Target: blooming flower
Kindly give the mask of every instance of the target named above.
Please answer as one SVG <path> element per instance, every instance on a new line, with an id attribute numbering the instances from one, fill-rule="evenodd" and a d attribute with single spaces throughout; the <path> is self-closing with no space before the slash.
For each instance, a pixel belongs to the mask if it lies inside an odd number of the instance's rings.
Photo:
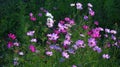
<path id="1" fill-rule="evenodd" d="M 85 15 L 84 18 L 84 20 L 88 20 L 88 16 Z"/>
<path id="2" fill-rule="evenodd" d="M 78 49 L 78 47 L 75 43 L 72 47 L 76 50 Z"/>
<path id="3" fill-rule="evenodd" d="M 12 42 L 8 42 L 7 47 L 9 48 L 13 47 L 13 43 Z"/>
<path id="4" fill-rule="evenodd" d="M 52 14 L 48 12 L 46 12 L 46 16 L 49 18 L 53 19 L 54 18 Z"/>
<path id="5" fill-rule="evenodd" d="M 99 28 L 91 29 L 93 30 L 89 31 L 88 35 L 89 35 L 94 38 L 100 38 L 102 36 L 100 34 L 101 28 L 97 27 Z"/>
<path id="6" fill-rule="evenodd" d="M 35 52 L 36 50 L 36 49 L 34 45 L 30 45 L 29 48 L 31 52 Z"/>
<path id="7" fill-rule="evenodd" d="M 49 40 L 53 40 L 53 41 L 58 39 L 59 37 L 57 34 L 53 33 L 51 34 L 47 34 L 47 35 L 49 39 Z"/>
<path id="8" fill-rule="evenodd" d="M 46 55 L 51 56 L 53 55 L 53 52 L 52 51 L 48 51 L 47 50 Z"/>
<path id="9" fill-rule="evenodd" d="M 29 13 L 29 16 L 32 17 L 33 17 L 33 13 Z"/>
<path id="10" fill-rule="evenodd" d="M 72 65 L 72 67 L 78 67 L 76 65 Z"/>
<path id="11" fill-rule="evenodd" d="M 99 25 L 99 22 L 97 21 L 94 22 L 95 25 Z"/>
<path id="12" fill-rule="evenodd" d="M 88 7 L 92 8 L 94 6 L 90 3 L 86 4 L 88 5 Z"/>
<path id="13" fill-rule="evenodd" d="M 110 33 L 110 29 L 105 28 L 105 32 L 108 33 Z"/>
<path id="14" fill-rule="evenodd" d="M 83 25 L 82 29 L 83 28 L 85 30 L 87 30 L 89 27 L 87 25 Z"/>
<path id="15" fill-rule="evenodd" d="M 103 56 L 101 56 L 105 59 L 109 59 L 110 58 L 109 54 L 103 54 Z"/>
<path id="16" fill-rule="evenodd" d="M 68 40 L 72 39 L 71 38 L 71 34 L 69 33 L 65 35 L 65 39 Z"/>
<path id="17" fill-rule="evenodd" d="M 66 45 L 70 45 L 71 43 L 71 41 L 69 40 L 64 40 L 63 44 Z"/>
<path id="18" fill-rule="evenodd" d="M 59 34 L 61 32 L 57 29 L 55 30 L 54 31 L 55 34 Z"/>
<path id="19" fill-rule="evenodd" d="M 114 30 L 111 30 L 110 33 L 115 34 L 118 32 Z"/>
<path id="20" fill-rule="evenodd" d="M 36 31 L 30 31 L 28 32 L 27 33 L 28 36 L 33 36 L 35 32 Z"/>
<path id="21" fill-rule="evenodd" d="M 47 18 L 47 23 L 46 24 L 49 28 L 53 27 L 54 21 L 52 18 Z"/>
<path id="22" fill-rule="evenodd" d="M 65 17 L 64 21 L 65 20 L 66 21 L 70 21 L 70 18 L 69 17 Z"/>
<path id="23" fill-rule="evenodd" d="M 25 54 L 23 52 L 19 52 L 19 55 L 23 56 Z"/>
<path id="24" fill-rule="evenodd" d="M 62 54 L 63 57 L 65 58 L 69 58 L 69 54 L 67 52 L 63 51 Z"/>
<path id="25" fill-rule="evenodd" d="M 38 39 L 35 38 L 31 39 L 31 42 L 37 42 L 37 40 Z"/>
<path id="26" fill-rule="evenodd" d="M 98 52 L 99 53 L 102 51 L 101 48 L 100 48 L 97 46 L 96 45 L 93 49 L 93 50 Z"/>
<path id="27" fill-rule="evenodd" d="M 32 21 L 36 21 L 36 17 L 30 17 L 31 22 Z"/>
<path id="28" fill-rule="evenodd" d="M 88 41 L 88 46 L 92 47 L 96 46 L 96 42 L 95 38 L 89 38 Z"/>
<path id="29" fill-rule="evenodd" d="M 19 46 L 19 44 L 20 43 L 16 42 L 12 44 L 15 46 Z"/>
<path id="30" fill-rule="evenodd" d="M 76 8 L 82 10 L 83 8 L 82 9 L 82 4 L 80 3 L 76 3 Z"/>
<path id="31" fill-rule="evenodd" d="M 94 16 L 95 14 L 96 13 L 92 10 L 89 11 L 90 16 Z"/>
<path id="32" fill-rule="evenodd" d="M 83 47 L 84 48 L 85 47 L 84 42 L 83 40 L 78 40 L 77 39 L 76 44 L 78 47 Z"/>
<path id="33" fill-rule="evenodd" d="M 15 34 L 10 33 L 9 32 L 8 37 L 14 40 L 15 38 L 16 40 L 16 38 Z"/>
<path id="34" fill-rule="evenodd" d="M 68 23 L 71 25 L 74 25 L 75 24 L 74 20 L 70 20 Z"/>
<path id="35" fill-rule="evenodd" d="M 63 33 L 66 33 L 68 28 L 68 27 L 60 23 L 58 23 L 58 30 Z"/>
<path id="36" fill-rule="evenodd" d="M 111 38 L 114 40 L 116 40 L 116 37 L 113 35 L 111 35 Z"/>

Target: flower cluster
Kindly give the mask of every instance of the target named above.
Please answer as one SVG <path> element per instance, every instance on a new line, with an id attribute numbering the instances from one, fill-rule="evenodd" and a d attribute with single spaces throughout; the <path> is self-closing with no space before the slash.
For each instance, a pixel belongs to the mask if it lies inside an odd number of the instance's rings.
<path id="1" fill-rule="evenodd" d="M 45 39 L 44 42 L 48 45 L 42 44 L 46 46 L 45 48 L 46 48 L 44 53 L 48 56 L 52 56 L 54 55 L 53 51 L 56 51 L 60 53 L 62 57 L 62 61 L 61 59 L 60 62 L 66 60 L 64 59 L 69 59 L 71 55 L 76 53 L 78 51 L 76 50 L 82 49 L 89 48 L 98 53 L 102 53 L 103 50 L 102 49 L 103 46 L 106 48 L 107 47 L 114 46 L 118 46 L 118 43 L 120 43 L 120 41 L 118 42 L 116 37 L 117 31 L 115 30 L 111 30 L 107 28 L 105 28 L 105 29 L 99 26 L 99 22 L 98 21 L 94 21 L 94 25 L 95 27 L 88 25 L 90 24 L 84 23 L 83 23 L 84 25 L 80 26 L 82 27 L 79 27 L 83 32 L 78 36 L 76 37 L 80 37 L 76 40 L 73 40 L 75 39 L 71 37 L 76 34 L 71 28 L 74 26 L 78 27 L 77 23 L 76 24 L 74 18 L 66 17 L 61 20 L 54 26 L 54 21 L 55 23 L 54 17 L 51 13 L 46 10 L 42 8 L 41 9 L 39 9 L 45 12 L 45 16 L 47 17 L 47 21 L 46 24 L 48 29 L 50 29 L 51 30 L 44 33 L 43 32 L 41 33 L 46 35 L 45 36 L 46 38 L 42 38 L 41 37 L 41 41 L 43 41 L 43 39 Z M 26 34 L 29 38 L 30 43 L 28 47 L 31 52 L 32 53 L 38 52 L 37 51 L 37 47 L 36 49 L 35 43 L 38 44 L 38 42 L 39 42 L 35 36 L 35 30 L 26 32 Z M 17 47 L 21 45 L 16 41 L 16 35 L 12 33 L 9 33 L 8 36 L 10 39 L 10 40 L 7 45 L 8 48 Z M 88 8 L 88 14 L 91 16 L 84 15 L 83 19 L 86 21 L 88 21 L 88 18 L 93 17 L 95 14 L 94 10 L 92 9 L 93 5 L 90 3 L 87 4 Z M 81 10 L 83 9 L 83 5 L 81 3 L 77 2 L 76 4 L 73 3 L 69 5 L 71 6 L 75 6 L 77 10 Z M 105 45 L 101 46 L 101 44 L 99 44 L 99 40 L 103 39 L 101 38 L 103 37 L 107 38 L 106 39 L 104 44 L 107 44 Z M 29 16 L 31 21 L 36 21 L 37 18 L 32 14 L 34 13 L 30 13 Z M 21 50 L 19 50 L 15 52 L 21 56 L 25 55 L 23 54 L 25 53 Z M 101 56 L 105 59 L 109 59 L 110 58 L 109 54 L 104 54 Z M 19 64 L 18 61 L 19 60 L 18 58 L 14 58 L 14 65 L 18 65 Z M 42 14 L 40 12 L 38 16 L 42 16 Z M 78 33 L 80 31 L 78 28 L 77 33 Z M 74 67 L 78 67 L 75 65 L 71 66 Z M 17 50 L 16 48 L 15 50 Z M 104 33 L 101 33 L 102 32 Z"/>

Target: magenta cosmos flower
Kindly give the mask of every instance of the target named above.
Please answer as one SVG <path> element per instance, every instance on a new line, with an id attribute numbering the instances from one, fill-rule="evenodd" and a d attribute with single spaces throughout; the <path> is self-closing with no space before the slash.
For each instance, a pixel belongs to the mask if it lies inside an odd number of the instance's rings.
<path id="1" fill-rule="evenodd" d="M 7 47 L 9 48 L 13 47 L 13 43 L 12 42 L 8 42 Z"/>
<path id="2" fill-rule="evenodd" d="M 87 30 L 89 27 L 87 25 L 83 25 L 82 29 L 83 28 L 85 30 Z"/>
<path id="3" fill-rule="evenodd" d="M 15 38 L 16 40 L 16 38 L 15 34 L 10 33 L 9 32 L 8 37 L 14 40 Z"/>
<path id="4" fill-rule="evenodd" d="M 30 17 L 31 22 L 32 21 L 36 21 L 36 17 Z"/>
<path id="5" fill-rule="evenodd" d="M 36 49 L 34 45 L 30 45 L 29 48 L 31 52 L 35 52 L 36 50 Z"/>

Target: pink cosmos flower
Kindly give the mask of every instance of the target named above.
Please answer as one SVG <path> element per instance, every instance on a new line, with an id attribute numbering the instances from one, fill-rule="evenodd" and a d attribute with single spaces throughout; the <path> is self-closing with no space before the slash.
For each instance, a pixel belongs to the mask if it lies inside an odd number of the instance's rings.
<path id="1" fill-rule="evenodd" d="M 70 21 L 70 18 L 69 17 L 65 17 L 64 21 L 65 20 L 66 21 Z"/>
<path id="2" fill-rule="evenodd" d="M 78 48 L 78 46 L 76 44 L 72 46 L 76 51 Z"/>
<path id="3" fill-rule="evenodd" d="M 10 33 L 9 32 L 8 37 L 14 40 L 15 38 L 16 40 L 16 38 L 15 34 Z"/>
<path id="4" fill-rule="evenodd" d="M 72 39 L 71 38 L 71 33 L 70 35 L 69 33 L 65 35 L 65 39 L 68 40 Z"/>
<path id="5" fill-rule="evenodd" d="M 68 23 L 71 25 L 74 25 L 75 23 L 75 21 L 74 20 L 70 20 Z"/>
<path id="6" fill-rule="evenodd" d="M 89 11 L 90 16 L 94 16 L 95 14 L 96 13 L 92 10 Z"/>
<path id="7" fill-rule="evenodd" d="M 12 44 L 15 46 L 19 46 L 19 44 L 20 43 L 16 42 Z"/>
<path id="8" fill-rule="evenodd" d="M 9 48 L 13 47 L 13 43 L 12 42 L 8 42 L 7 47 Z"/>
<path id="9" fill-rule="evenodd" d="M 47 50 L 46 55 L 51 56 L 53 55 L 53 52 L 52 51 L 48 51 Z"/>
<path id="10" fill-rule="evenodd" d="M 29 48 L 31 52 L 36 52 L 36 49 L 34 45 L 30 45 Z"/>
<path id="11" fill-rule="evenodd" d="M 36 18 L 34 17 L 30 17 L 31 22 L 32 21 L 36 21 Z"/>
<path id="12" fill-rule="evenodd" d="M 97 21 L 94 22 L 95 25 L 99 25 L 99 22 Z"/>
<path id="13" fill-rule="evenodd" d="M 118 32 L 115 30 L 111 30 L 110 33 L 115 34 Z"/>
<path id="14" fill-rule="evenodd" d="M 61 24 L 64 24 L 66 22 L 62 20 L 58 22 Z"/>
<path id="15" fill-rule="evenodd" d="M 88 46 L 92 47 L 96 46 L 96 42 L 95 38 L 89 38 L 88 41 Z"/>
<path id="16" fill-rule="evenodd" d="M 28 36 L 33 36 L 35 32 L 36 31 L 30 31 L 28 32 L 27 33 Z"/>
<path id="17" fill-rule="evenodd" d="M 72 67 L 78 67 L 76 65 L 72 65 Z"/>
<path id="18" fill-rule="evenodd" d="M 55 31 L 54 29 L 54 32 L 55 34 L 59 34 L 60 32 L 60 31 L 56 29 Z"/>
<path id="19" fill-rule="evenodd" d="M 85 47 L 84 42 L 83 40 L 77 40 L 76 43 L 77 46 L 80 47 L 84 48 Z"/>
<path id="20" fill-rule="evenodd" d="M 63 44 L 66 45 L 70 45 L 71 43 L 71 41 L 69 40 L 64 40 Z"/>
<path id="21" fill-rule="evenodd" d="M 101 56 L 105 59 L 109 59 L 110 58 L 109 54 L 103 54 L 103 56 Z"/>
<path id="22" fill-rule="evenodd" d="M 69 54 L 67 52 L 63 51 L 62 54 L 63 57 L 65 58 L 69 58 Z"/>
<path id="23" fill-rule="evenodd" d="M 83 25 L 82 29 L 83 28 L 85 30 L 87 30 L 89 27 L 87 25 Z"/>
<path id="24" fill-rule="evenodd" d="M 100 34 L 101 28 L 97 27 L 99 28 L 91 29 L 93 30 L 89 31 L 88 35 L 89 35 L 94 38 L 100 38 L 102 36 Z"/>
<path id="25" fill-rule="evenodd" d="M 33 13 L 29 13 L 29 16 L 32 17 L 33 17 Z"/>

